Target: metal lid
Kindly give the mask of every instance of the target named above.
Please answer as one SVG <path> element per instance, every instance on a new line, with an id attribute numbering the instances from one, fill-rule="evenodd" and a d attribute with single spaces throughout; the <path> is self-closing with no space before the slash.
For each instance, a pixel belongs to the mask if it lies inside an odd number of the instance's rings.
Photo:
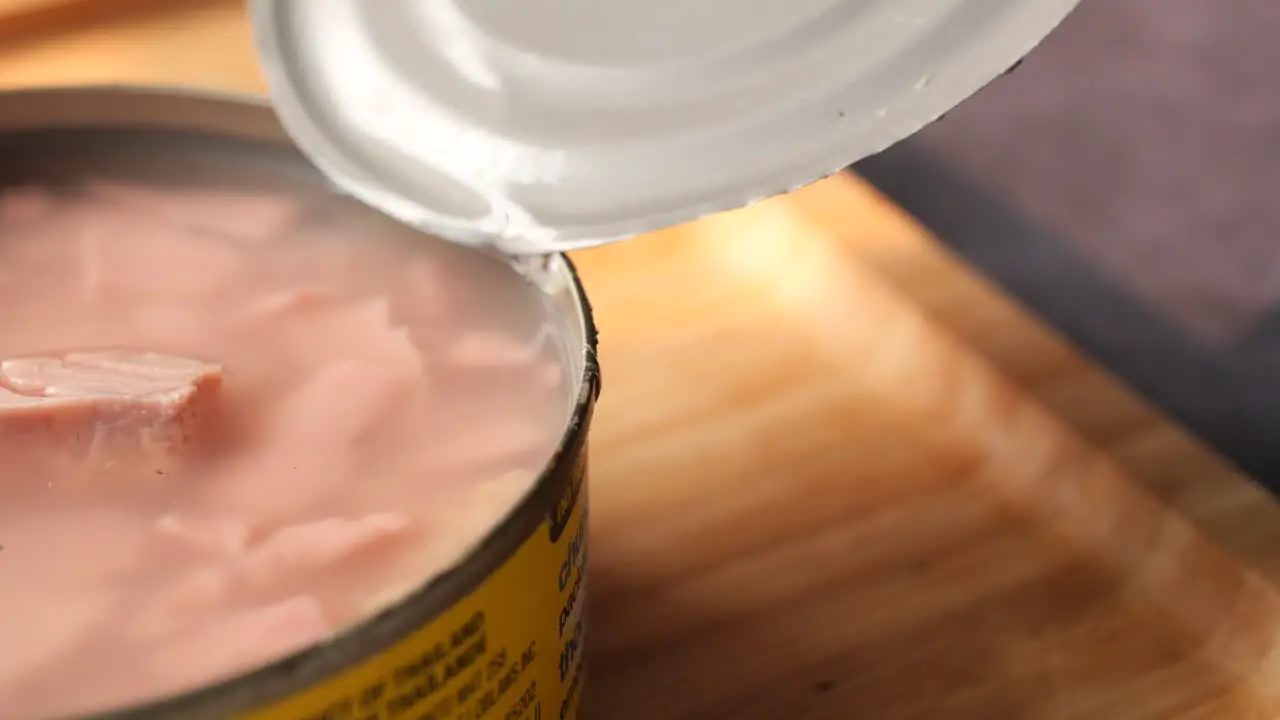
<path id="1" fill-rule="evenodd" d="M 281 122 L 306 154 L 344 190 L 410 224 L 465 244 L 491 243 L 510 253 L 561 251 L 608 242 L 739 206 L 804 185 L 905 138 L 956 105 L 1023 57 L 1066 16 L 1079 0 L 452 0 L 251 0 L 258 49 Z"/>

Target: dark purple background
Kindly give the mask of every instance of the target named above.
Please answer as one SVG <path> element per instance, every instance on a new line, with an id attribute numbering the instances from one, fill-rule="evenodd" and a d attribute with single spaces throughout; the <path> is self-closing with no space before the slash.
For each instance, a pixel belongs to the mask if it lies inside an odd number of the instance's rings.
<path id="1" fill-rule="evenodd" d="M 1085 0 L 1075 14 L 1017 69 L 916 137 L 858 165 L 856 169 L 932 228 L 947 244 L 1275 492 L 1280 490 L 1280 379 L 1280 55 L 1280 3 L 1276 0 Z"/>

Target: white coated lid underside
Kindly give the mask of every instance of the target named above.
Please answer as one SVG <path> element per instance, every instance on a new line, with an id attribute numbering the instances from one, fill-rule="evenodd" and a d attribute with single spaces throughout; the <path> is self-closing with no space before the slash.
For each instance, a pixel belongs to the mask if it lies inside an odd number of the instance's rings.
<path id="1" fill-rule="evenodd" d="M 949 110 L 1021 59 L 1067 15 L 1077 0 L 297 0 L 251 0 L 257 43 L 278 115 L 301 149 L 344 190 L 410 224 L 466 244 L 491 243 L 510 253 L 562 251 L 607 242 L 738 206 L 810 183 L 908 136 Z"/>

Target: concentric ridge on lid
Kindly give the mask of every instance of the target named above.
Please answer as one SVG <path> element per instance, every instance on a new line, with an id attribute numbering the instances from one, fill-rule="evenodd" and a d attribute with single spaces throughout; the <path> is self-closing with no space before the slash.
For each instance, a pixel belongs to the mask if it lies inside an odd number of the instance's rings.
<path id="1" fill-rule="evenodd" d="M 866 0 L 654 0 L 601 3 L 594 0 L 405 0 L 389 4 L 352 0 L 251 0 L 255 36 L 278 114 L 302 150 L 343 189 L 405 222 L 465 244 L 492 244 L 509 253 L 544 253 L 601 244 L 741 205 L 812 182 L 903 139 L 946 112 L 1022 58 L 1072 10 L 1079 0 Z"/>

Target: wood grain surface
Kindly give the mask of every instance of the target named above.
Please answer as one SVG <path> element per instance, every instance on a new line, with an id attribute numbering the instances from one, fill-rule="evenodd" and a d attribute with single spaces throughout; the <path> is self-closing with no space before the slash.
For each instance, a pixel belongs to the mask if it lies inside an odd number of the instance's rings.
<path id="1" fill-rule="evenodd" d="M 712 718 L 1245 719 L 1280 717 L 1280 601 L 1280 515 L 1273 501 L 939 249 L 918 226 L 855 177 L 846 174 L 753 207 L 575 256 L 599 316 L 604 385 L 593 441 L 590 717 L 613 719 Z M 0 85 L 130 81 L 261 89 L 239 2 L 172 3 L 85 23 L 12 34 L 0 50 Z"/>

